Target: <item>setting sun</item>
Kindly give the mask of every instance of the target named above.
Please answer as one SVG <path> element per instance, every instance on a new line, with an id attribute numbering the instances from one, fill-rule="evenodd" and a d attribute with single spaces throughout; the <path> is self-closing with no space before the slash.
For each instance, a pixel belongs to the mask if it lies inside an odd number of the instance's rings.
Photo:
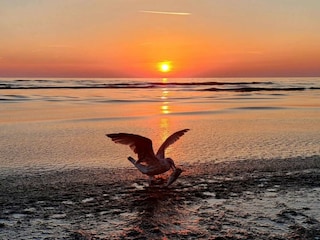
<path id="1" fill-rule="evenodd" d="M 172 67 L 170 62 L 160 62 L 158 65 L 159 71 L 166 73 L 167 72 L 171 71 L 171 69 Z"/>

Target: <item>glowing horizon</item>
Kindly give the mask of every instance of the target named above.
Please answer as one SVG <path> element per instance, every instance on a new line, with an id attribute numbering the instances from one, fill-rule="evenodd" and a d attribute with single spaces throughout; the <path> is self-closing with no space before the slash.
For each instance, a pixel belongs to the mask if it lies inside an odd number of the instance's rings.
<path id="1" fill-rule="evenodd" d="M 158 14 L 171 15 L 186 16 L 191 15 L 191 13 L 183 12 L 176 12 L 162 11 L 158 11 L 146 10 L 142 10 L 139 12 L 145 13 Z"/>
<path id="2" fill-rule="evenodd" d="M 155 9 L 148 0 L 141 0 L 138 4 L 128 0 L 116 1 L 80 1 L 72 0 L 42 1 L 30 0 L 26 1 L 0 1 L 1 17 L 0 29 L 2 37 L 0 41 L 0 77 L 162 77 L 163 73 L 157 69 L 157 63 L 169 58 L 174 64 L 174 71 L 167 71 L 168 77 L 243 77 L 320 76 L 320 16 L 318 12 L 320 1 L 312 0 L 301 1 L 295 0 L 279 2 L 275 0 L 254 2 L 249 0 L 237 1 L 220 1 L 204 0 L 200 2 L 195 0 L 185 0 L 184 4 L 174 1 L 164 0 L 158 3 Z"/>

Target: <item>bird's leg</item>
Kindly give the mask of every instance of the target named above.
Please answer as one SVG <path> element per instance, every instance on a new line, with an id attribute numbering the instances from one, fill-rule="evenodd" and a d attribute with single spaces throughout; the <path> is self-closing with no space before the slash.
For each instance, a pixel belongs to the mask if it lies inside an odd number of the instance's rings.
<path id="1" fill-rule="evenodd" d="M 150 175 L 149 176 L 148 182 L 149 186 L 153 185 L 154 180 L 155 182 L 155 177 Z"/>

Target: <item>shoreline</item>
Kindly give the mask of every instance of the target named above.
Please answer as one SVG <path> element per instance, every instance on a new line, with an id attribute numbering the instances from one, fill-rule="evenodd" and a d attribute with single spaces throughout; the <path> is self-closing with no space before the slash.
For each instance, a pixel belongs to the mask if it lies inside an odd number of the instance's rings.
<path id="1" fill-rule="evenodd" d="M 5 239 L 30 239 L 34 238 L 77 239 L 255 239 L 320 239 L 320 214 L 318 208 L 320 201 L 320 156 L 316 155 L 311 157 L 267 160 L 247 160 L 231 162 L 195 164 L 181 166 L 185 171 L 173 185 L 165 189 L 147 187 L 145 177 L 134 169 L 80 169 L 61 171 L 53 171 L 35 174 L 13 175 L 0 176 L 0 201 L 1 205 L 0 220 L 0 238 Z"/>

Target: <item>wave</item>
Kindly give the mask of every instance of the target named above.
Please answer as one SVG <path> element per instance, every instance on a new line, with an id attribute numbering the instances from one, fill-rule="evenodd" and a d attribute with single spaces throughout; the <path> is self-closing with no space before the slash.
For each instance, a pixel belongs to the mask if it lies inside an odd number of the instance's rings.
<path id="1" fill-rule="evenodd" d="M 155 88 L 164 87 L 187 86 L 207 86 L 230 85 L 249 85 L 264 84 L 274 84 L 271 82 L 219 82 L 215 81 L 203 82 L 171 82 L 167 83 L 161 82 L 134 82 L 104 83 L 98 83 L 95 81 L 82 80 L 80 81 L 66 81 L 32 80 L 14 80 L 16 81 L 2 83 L 0 82 L 0 89 L 60 89 L 69 88 L 73 89 L 100 88 Z"/>
<path id="2" fill-rule="evenodd" d="M 257 87 L 240 87 L 238 88 L 230 88 L 226 89 L 216 88 L 210 88 L 202 90 L 204 91 L 216 91 L 214 92 L 223 91 L 242 92 L 248 92 L 267 91 L 303 91 L 309 89 L 316 89 L 314 88 L 296 87 L 283 87 L 275 88 Z"/>
<path id="3" fill-rule="evenodd" d="M 188 81 L 186 80 L 182 82 L 177 81 L 169 82 L 162 82 L 143 80 L 138 81 L 134 80 L 58 80 L 25 80 L 17 79 L 19 80 L 8 81 L 0 80 L 0 89 L 45 89 L 155 89 L 159 88 L 178 89 L 193 91 L 191 90 L 200 91 L 225 92 L 250 92 L 267 91 L 271 92 L 288 91 L 320 90 L 320 88 L 316 85 L 309 85 L 302 82 L 294 84 L 286 82 L 258 81 Z"/>

